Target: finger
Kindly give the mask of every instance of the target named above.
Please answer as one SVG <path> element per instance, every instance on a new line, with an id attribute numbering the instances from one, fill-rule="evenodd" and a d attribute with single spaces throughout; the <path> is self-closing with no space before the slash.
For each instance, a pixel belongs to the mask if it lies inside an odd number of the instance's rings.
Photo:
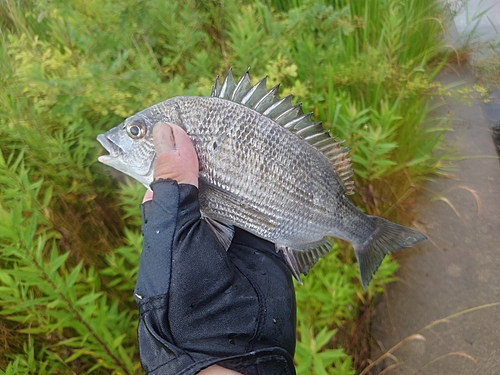
<path id="1" fill-rule="evenodd" d="M 153 196 L 153 191 L 151 189 L 147 189 L 143 199 L 142 203 L 144 203 L 150 200 L 152 200 Z"/>

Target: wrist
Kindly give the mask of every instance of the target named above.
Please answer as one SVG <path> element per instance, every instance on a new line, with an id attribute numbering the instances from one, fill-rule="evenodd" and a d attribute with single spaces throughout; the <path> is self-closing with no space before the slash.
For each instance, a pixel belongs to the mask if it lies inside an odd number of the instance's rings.
<path id="1" fill-rule="evenodd" d="M 207 368 L 202 370 L 203 371 L 198 372 L 198 375 L 242 375 L 241 373 L 222 367 L 218 365 L 212 365 Z"/>

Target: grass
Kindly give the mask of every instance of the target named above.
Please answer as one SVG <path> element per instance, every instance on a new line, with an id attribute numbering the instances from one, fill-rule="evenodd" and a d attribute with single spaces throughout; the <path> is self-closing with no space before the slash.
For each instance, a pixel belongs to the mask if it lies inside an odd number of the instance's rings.
<path id="1" fill-rule="evenodd" d="M 110 170 L 96 161 L 102 151 L 94 137 L 122 121 L 126 117 L 158 101 L 177 95 L 208 95 L 216 74 L 223 75 L 231 65 L 236 75 L 250 67 L 254 80 L 268 74 L 270 85 L 282 82 L 282 95 L 293 93 L 331 133 L 351 145 L 357 191 L 353 200 L 367 212 L 405 223 L 412 219 L 411 207 L 423 182 L 440 167 L 440 156 L 434 152 L 441 143 L 443 124 L 430 118 L 429 97 L 441 89 L 432 79 L 447 60 L 447 48 L 441 38 L 443 11 L 435 0 L 399 2 L 395 0 L 335 1 L 243 1 L 227 2 L 211 0 L 192 2 L 163 1 L 25 1 L 1 0 L 0 5 L 0 131 L 0 189 L 0 367 L 17 374 L 38 373 L 132 374 L 140 371 L 135 334 L 137 315 L 132 297 L 142 239 L 138 208 L 144 188 L 122 176 L 115 178 Z M 350 343 L 364 330 L 356 325 L 360 315 L 383 285 L 392 281 L 397 264 L 388 258 L 377 273 L 366 295 L 362 290 L 352 249 L 339 242 L 296 290 L 299 305 L 296 365 L 299 374 L 353 374 L 365 364 L 366 350 Z"/>

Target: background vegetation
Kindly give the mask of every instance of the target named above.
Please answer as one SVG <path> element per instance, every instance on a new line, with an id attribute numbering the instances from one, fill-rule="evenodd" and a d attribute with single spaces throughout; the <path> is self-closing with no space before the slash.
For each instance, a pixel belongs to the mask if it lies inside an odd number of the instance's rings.
<path id="1" fill-rule="evenodd" d="M 231 66 L 236 76 L 250 67 L 254 79 L 268 74 L 270 84 L 282 83 L 282 95 L 293 93 L 333 135 L 345 140 L 351 146 L 358 194 L 353 198 L 365 211 L 405 223 L 412 219 L 411 206 L 423 181 L 438 169 L 440 161 L 433 152 L 441 141 L 442 124 L 429 118 L 429 97 L 440 88 L 431 80 L 446 60 L 446 49 L 441 40 L 444 13 L 435 0 L 292 0 L 237 0 L 143 1 L 129 0 L 0 0 L 0 374 L 141 374 L 136 341 L 137 311 L 132 297 L 141 245 L 138 205 L 144 188 L 96 162 L 102 150 L 94 138 L 130 115 L 154 103 L 176 95 L 208 95 L 216 74 L 223 75 Z M 391 261 L 384 262 L 366 294 L 361 289 L 353 252 L 343 244 L 337 244 L 329 256 L 318 264 L 297 290 L 299 308 L 296 364 L 299 374 L 353 374 L 363 363 L 369 314 L 365 308 L 385 283 L 390 282 L 397 265 Z"/>

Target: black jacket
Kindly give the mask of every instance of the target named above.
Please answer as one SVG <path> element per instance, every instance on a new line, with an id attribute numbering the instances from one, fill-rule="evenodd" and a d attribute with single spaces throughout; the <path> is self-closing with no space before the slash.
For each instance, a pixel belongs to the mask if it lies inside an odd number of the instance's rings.
<path id="1" fill-rule="evenodd" d="M 198 189 L 192 185 L 178 184 L 172 180 L 160 180 L 152 183 L 154 199 L 142 205 L 144 242 L 135 294 L 140 314 L 138 331 L 141 361 L 146 374 L 194 374 L 215 363 L 247 375 L 295 374 L 293 359 L 295 344 L 296 307 L 292 279 L 280 255 L 276 253 L 273 244 L 240 229 L 236 229 L 232 244 L 226 253 L 205 221 L 201 219 L 198 198 Z"/>

